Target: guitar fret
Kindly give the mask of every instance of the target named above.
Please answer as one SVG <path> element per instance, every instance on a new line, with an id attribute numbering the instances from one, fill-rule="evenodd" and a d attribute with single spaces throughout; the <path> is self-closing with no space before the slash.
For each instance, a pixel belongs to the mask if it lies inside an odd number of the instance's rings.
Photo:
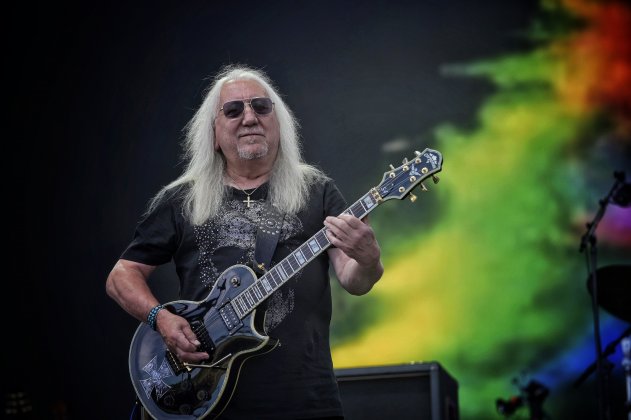
<path id="1" fill-rule="evenodd" d="M 272 280 L 271 283 L 275 288 L 278 283 L 282 283 L 282 276 L 278 268 L 280 267 L 274 267 L 273 269 L 268 271 L 267 274 L 270 278 Z"/>
<path id="2" fill-rule="evenodd" d="M 330 245 L 330 243 L 327 238 L 325 233 L 323 229 L 316 234 L 316 239 L 321 248 L 323 248 L 328 245 Z"/>
<path id="3" fill-rule="evenodd" d="M 313 239 L 309 241 L 308 244 L 313 254 L 315 254 L 320 250 L 320 246 L 315 239 Z"/>
<path id="4" fill-rule="evenodd" d="M 370 209 L 376 204 L 373 198 L 370 194 L 367 194 L 361 199 L 364 205 L 364 206 L 367 210 Z"/>
<path id="5" fill-rule="evenodd" d="M 300 246 L 300 250 L 305 257 L 307 261 L 310 260 L 313 255 L 313 253 L 310 248 L 307 244 Z"/>
<path id="6" fill-rule="evenodd" d="M 286 258 L 286 259 L 282 261 L 279 265 L 284 267 L 285 271 L 291 272 L 295 272 L 299 267 L 300 266 L 294 257 L 294 259 Z"/>
<path id="7" fill-rule="evenodd" d="M 283 280 L 287 280 L 289 277 L 289 276 L 286 272 L 283 266 L 282 265 L 278 268 L 277 272 L 278 271 L 280 275 Z"/>
<path id="8" fill-rule="evenodd" d="M 271 288 L 275 288 L 277 285 L 279 276 L 276 267 L 274 269 L 270 270 L 265 274 L 263 278 L 267 280 Z"/>
<path id="9" fill-rule="evenodd" d="M 286 272 L 291 272 L 292 274 L 300 267 L 294 259 L 294 264 L 292 264 L 291 259 L 286 259 L 279 265 L 284 268 Z"/>
<path id="10" fill-rule="evenodd" d="M 362 203 L 355 203 L 350 209 L 353 216 L 358 217 L 359 217 L 363 214 L 363 210 L 364 210 L 361 204 Z"/>
<path id="11" fill-rule="evenodd" d="M 255 294 L 256 300 L 260 301 L 263 297 L 263 295 L 260 290 L 259 287 L 258 283 L 255 283 L 253 290 Z"/>
<path id="12" fill-rule="evenodd" d="M 240 308 L 242 312 L 245 313 L 248 311 L 248 308 L 243 299 L 243 296 L 240 296 L 236 299 L 235 299 L 238 305 L 239 305 L 239 310 Z"/>
<path id="13" fill-rule="evenodd" d="M 250 302 L 251 297 L 249 296 L 248 289 L 247 289 L 242 293 L 244 303 L 246 307 L 248 310 L 253 307 L 251 300 Z"/>
<path id="14" fill-rule="evenodd" d="M 254 307 L 255 306 L 259 303 L 259 300 L 256 295 L 256 284 L 254 284 L 249 290 L 248 294 L 249 293 L 254 303 L 252 306 Z"/>
<path id="15" fill-rule="evenodd" d="M 365 207 L 363 202 L 361 199 L 359 200 L 354 204 L 357 205 L 361 206 L 362 212 L 361 214 L 364 214 L 366 211 L 366 207 Z"/>
<path id="16" fill-rule="evenodd" d="M 232 300 L 232 306 L 234 306 L 238 313 L 244 313 L 245 308 L 242 306 L 241 305 L 239 302 L 240 297 L 238 296 Z"/>
<path id="17" fill-rule="evenodd" d="M 246 291 L 250 298 L 252 302 L 252 305 L 250 306 L 255 307 L 258 303 L 258 302 L 255 296 L 254 289 L 253 287 L 248 289 Z"/>
<path id="18" fill-rule="evenodd" d="M 264 287 L 261 282 L 256 282 L 255 284 L 257 285 L 257 289 L 260 295 L 259 299 L 259 303 L 265 299 L 268 295 Z"/>
<path id="19" fill-rule="evenodd" d="M 260 280 L 260 282 L 263 286 L 265 290 L 265 291 L 268 295 L 273 289 L 268 280 L 267 276 L 263 276 Z"/>
<path id="20" fill-rule="evenodd" d="M 278 271 L 274 270 L 276 271 L 270 271 L 270 276 L 274 279 L 274 283 L 275 287 L 277 287 L 283 283 L 282 279 L 278 273 Z"/>
<path id="21" fill-rule="evenodd" d="M 299 249 L 293 253 L 293 255 L 300 265 L 302 265 L 306 263 L 306 259 L 302 252 Z"/>
<path id="22" fill-rule="evenodd" d="M 234 299 L 231 303 L 232 308 L 235 313 L 240 317 L 241 317 L 245 314 L 244 313 L 238 305 L 237 305 L 235 300 Z"/>
<path id="23" fill-rule="evenodd" d="M 247 301 L 248 305 L 249 305 L 252 307 L 254 307 L 254 299 L 253 301 L 251 294 L 250 296 L 249 290 L 246 290 L 244 293 L 246 301 Z"/>
<path id="24" fill-rule="evenodd" d="M 257 282 L 254 284 L 256 284 L 260 294 L 261 294 L 261 298 L 258 300 L 260 301 L 266 298 L 267 296 L 266 290 L 265 289 L 261 282 Z"/>

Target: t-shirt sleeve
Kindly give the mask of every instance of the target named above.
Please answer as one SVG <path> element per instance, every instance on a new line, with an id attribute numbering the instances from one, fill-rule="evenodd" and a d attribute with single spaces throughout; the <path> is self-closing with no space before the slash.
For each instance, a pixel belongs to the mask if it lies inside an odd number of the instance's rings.
<path id="1" fill-rule="evenodd" d="M 164 264 L 170 261 L 177 249 L 178 238 L 175 206 L 173 200 L 165 197 L 156 207 L 142 217 L 135 231 L 132 241 L 122 254 L 121 258 L 149 265 L 159 265 Z"/>
<path id="2" fill-rule="evenodd" d="M 338 216 L 346 209 L 347 205 L 346 201 L 341 193 L 333 181 L 327 181 L 325 185 L 324 198 L 324 204 L 325 216 Z"/>

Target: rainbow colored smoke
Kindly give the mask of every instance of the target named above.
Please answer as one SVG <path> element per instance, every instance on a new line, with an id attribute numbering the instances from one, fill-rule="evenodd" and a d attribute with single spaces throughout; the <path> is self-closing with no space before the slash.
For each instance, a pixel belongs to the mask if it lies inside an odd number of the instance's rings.
<path id="1" fill-rule="evenodd" d="M 498 89 L 480 106 L 475 129 L 468 131 L 446 124 L 436 128 L 437 148 L 445 157 L 441 183 L 431 192 L 438 195 L 438 221 L 415 234 L 386 259 L 386 275 L 372 292 L 373 316 L 366 319 L 359 334 L 333 348 L 335 367 L 358 366 L 439 360 L 460 383 L 460 411 L 463 418 L 496 418 L 494 399 L 516 393 L 509 381 L 523 370 L 544 375 L 553 388 L 573 380 L 593 357 L 584 352 L 591 333 L 590 302 L 586 292 L 583 256 L 576 252 L 585 223 L 597 211 L 597 200 L 607 191 L 613 169 L 630 168 L 628 152 L 631 147 L 631 8 L 620 2 L 597 3 L 585 0 L 543 1 L 540 20 L 533 25 L 533 50 L 449 69 L 452 75 L 489 78 Z M 631 212 L 612 208 L 602 222 L 599 234 L 606 248 L 601 263 L 631 259 Z M 386 221 L 378 210 L 374 214 L 374 227 L 387 245 Z M 611 336 L 616 334 L 617 320 L 605 316 L 603 329 Z M 550 22 L 569 22 L 551 30 Z M 419 205 L 419 221 L 426 211 Z"/>

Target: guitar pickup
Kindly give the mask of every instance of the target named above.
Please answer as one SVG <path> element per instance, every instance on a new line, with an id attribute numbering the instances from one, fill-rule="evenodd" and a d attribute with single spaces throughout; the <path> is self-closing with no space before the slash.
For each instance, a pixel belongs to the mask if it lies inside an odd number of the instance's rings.
<path id="1" fill-rule="evenodd" d="M 241 328 L 243 324 L 230 301 L 223 306 L 219 310 L 221 317 L 231 336 L 236 330 Z"/>

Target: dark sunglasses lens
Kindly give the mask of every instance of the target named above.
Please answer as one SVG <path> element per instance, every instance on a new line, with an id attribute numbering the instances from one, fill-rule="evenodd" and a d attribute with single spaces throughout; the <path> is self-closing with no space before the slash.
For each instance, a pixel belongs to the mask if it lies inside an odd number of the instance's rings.
<path id="1" fill-rule="evenodd" d="M 273 101 L 269 98 L 252 98 L 251 103 L 252 109 L 258 114 L 263 115 L 271 113 L 273 108 Z"/>
<path id="2" fill-rule="evenodd" d="M 244 110 L 244 101 L 231 101 L 224 104 L 223 109 L 224 115 L 228 118 L 235 118 L 239 116 Z"/>

